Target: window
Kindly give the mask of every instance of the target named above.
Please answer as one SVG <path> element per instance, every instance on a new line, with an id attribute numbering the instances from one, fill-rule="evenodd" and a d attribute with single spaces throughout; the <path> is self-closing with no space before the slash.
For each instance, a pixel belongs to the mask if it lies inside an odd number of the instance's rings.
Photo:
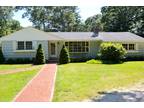
<path id="1" fill-rule="evenodd" d="M 25 41 L 27 42 L 22 41 L 18 41 L 17 44 L 17 50 L 32 50 L 32 41 Z"/>
<path id="2" fill-rule="evenodd" d="M 88 52 L 89 50 L 89 43 L 87 42 L 80 41 L 78 42 L 65 42 L 65 46 L 68 48 L 69 52 Z"/>
<path id="3" fill-rule="evenodd" d="M 128 50 L 135 50 L 136 48 L 135 49 L 135 44 L 122 44 L 125 49 Z"/>
<path id="4" fill-rule="evenodd" d="M 122 44 L 125 49 L 128 50 L 128 44 Z"/>
<path id="5" fill-rule="evenodd" d="M 17 49 L 20 50 L 24 50 L 24 41 L 20 41 L 19 40 Z"/>
<path id="6" fill-rule="evenodd" d="M 32 41 L 26 41 L 26 50 L 32 50 Z"/>
<path id="7" fill-rule="evenodd" d="M 135 48 L 134 44 L 129 44 L 129 50 L 135 50 Z"/>

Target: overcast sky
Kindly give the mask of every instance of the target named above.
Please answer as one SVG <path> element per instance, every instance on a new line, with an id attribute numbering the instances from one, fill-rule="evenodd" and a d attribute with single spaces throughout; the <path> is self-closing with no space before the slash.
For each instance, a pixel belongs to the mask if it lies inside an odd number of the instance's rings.
<path id="1" fill-rule="evenodd" d="M 80 10 L 78 11 L 80 11 L 80 15 L 81 15 L 83 21 L 87 19 L 87 18 L 96 14 L 100 13 L 101 6 L 78 6 Z M 33 25 L 31 24 L 33 23 L 29 22 L 30 21 L 26 18 L 23 19 L 21 18 L 23 11 L 18 11 L 20 12 L 15 13 L 13 18 L 17 20 L 22 24 L 20 25 L 24 27 L 31 26 Z"/>

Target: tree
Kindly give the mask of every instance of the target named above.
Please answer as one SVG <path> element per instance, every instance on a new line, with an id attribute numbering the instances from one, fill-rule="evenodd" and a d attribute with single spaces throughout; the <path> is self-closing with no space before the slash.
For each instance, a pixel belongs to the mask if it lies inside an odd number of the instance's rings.
<path id="1" fill-rule="evenodd" d="M 0 37 L 3 36 L 7 35 L 11 33 L 20 29 L 21 29 L 21 27 L 19 21 L 12 19 L 14 10 L 14 7 L 9 6 L 5 7 L 7 6 L 1 6 L 0 9 Z"/>
<path id="2" fill-rule="evenodd" d="M 19 21 L 13 19 L 8 23 L 10 23 L 9 26 L 11 30 L 11 32 L 14 32 L 19 30 L 22 29 L 22 28 Z"/>
<path id="3" fill-rule="evenodd" d="M 103 25 L 101 21 L 102 15 L 100 14 L 96 14 L 98 15 L 95 15 L 86 19 L 85 24 L 86 31 L 93 31 L 94 28 L 99 28 L 100 31 L 104 30 L 103 29 Z"/>
<path id="4" fill-rule="evenodd" d="M 23 18 L 28 17 L 29 19 L 33 24 L 33 26 L 39 29 L 41 29 L 45 31 L 50 31 L 48 30 L 52 28 L 56 28 L 60 31 L 77 31 L 79 30 L 78 27 L 80 23 L 81 22 L 80 17 L 78 10 L 79 9 L 75 6 L 58 6 L 60 7 L 52 6 L 32 6 L 28 7 L 16 7 L 16 11 L 21 10 L 23 10 L 27 11 L 23 14 Z"/>
<path id="5" fill-rule="evenodd" d="M 0 47 L 0 64 L 3 63 L 4 63 L 5 59 L 2 51 Z"/>
<path id="6" fill-rule="evenodd" d="M 7 35 L 10 31 L 9 24 L 9 22 L 12 18 L 13 14 L 13 10 L 14 8 L 13 7 L 9 7 L 1 6 L 0 9 L 0 37 L 3 36 Z"/>
<path id="7" fill-rule="evenodd" d="M 44 52 L 42 48 L 42 45 L 40 43 L 37 50 L 35 61 L 35 64 L 39 64 L 37 65 L 41 64 L 45 64 L 45 57 Z"/>
<path id="8" fill-rule="evenodd" d="M 69 53 L 66 47 L 63 45 L 63 46 L 60 53 L 59 63 L 62 64 L 66 64 L 70 62 L 70 58 Z"/>

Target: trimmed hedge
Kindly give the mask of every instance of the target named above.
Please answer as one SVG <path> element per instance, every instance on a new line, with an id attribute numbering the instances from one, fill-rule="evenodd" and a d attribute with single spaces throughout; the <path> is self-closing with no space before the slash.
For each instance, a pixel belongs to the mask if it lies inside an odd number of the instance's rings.
<path id="1" fill-rule="evenodd" d="M 70 63 L 70 57 L 69 52 L 65 46 L 63 44 L 63 46 L 60 53 L 59 63 L 61 64 L 65 64 Z"/>
<path id="2" fill-rule="evenodd" d="M 27 58 L 14 58 L 16 59 L 12 58 L 9 58 L 8 61 L 7 59 L 5 63 L 8 64 L 26 64 L 33 63 L 33 59 Z"/>
<path id="3" fill-rule="evenodd" d="M 37 51 L 35 60 L 34 64 L 38 64 L 37 65 L 41 64 L 45 64 L 46 61 L 45 58 L 44 52 L 41 44 L 39 44 Z"/>
<path id="4" fill-rule="evenodd" d="M 127 56 L 124 61 L 144 61 L 144 56 Z"/>
<path id="5" fill-rule="evenodd" d="M 71 58 L 71 62 L 85 62 L 92 59 L 93 58 Z"/>

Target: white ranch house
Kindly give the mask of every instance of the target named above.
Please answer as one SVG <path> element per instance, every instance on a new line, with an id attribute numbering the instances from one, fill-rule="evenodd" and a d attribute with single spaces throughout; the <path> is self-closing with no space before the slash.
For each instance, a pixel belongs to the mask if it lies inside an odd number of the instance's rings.
<path id="1" fill-rule="evenodd" d="M 92 32 L 45 32 L 29 27 L 28 27 L 4 37 L 0 38 L 0 45 L 1 45 L 4 56 L 6 59 L 13 58 L 34 58 L 36 54 L 36 50 L 37 50 L 39 44 L 42 44 L 43 50 L 44 48 L 44 53 L 47 60 L 54 58 L 54 59 L 58 59 L 62 46 L 65 44 L 68 49 L 70 53 L 70 57 L 73 58 L 96 58 L 100 47 L 101 42 L 115 42 L 122 43 L 122 44 L 126 49 L 128 53 L 127 55 L 130 56 L 144 56 L 144 38 L 129 32 L 100 32 L 96 34 Z"/>

